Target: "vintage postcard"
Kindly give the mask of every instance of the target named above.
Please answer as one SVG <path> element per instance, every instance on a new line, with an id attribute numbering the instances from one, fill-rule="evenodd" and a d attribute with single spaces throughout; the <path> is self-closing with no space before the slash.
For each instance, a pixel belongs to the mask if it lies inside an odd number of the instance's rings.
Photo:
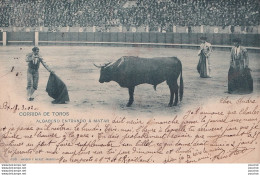
<path id="1" fill-rule="evenodd" d="M 259 2 L 255 0 L 219 1 L 171 0 L 145 1 L 141 0 L 131 1 L 112 0 L 108 1 L 80 1 L 76 0 L 60 1 L 39 0 L 1 1 L 0 66 L 0 163 L 173 163 L 260 163 L 260 85 Z"/>

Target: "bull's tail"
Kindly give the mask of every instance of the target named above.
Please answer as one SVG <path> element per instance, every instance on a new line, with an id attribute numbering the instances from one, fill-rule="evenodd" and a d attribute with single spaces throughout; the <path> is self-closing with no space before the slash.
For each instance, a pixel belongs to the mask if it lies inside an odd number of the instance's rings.
<path id="1" fill-rule="evenodd" d="M 182 73 L 182 64 L 180 61 L 180 86 L 179 91 L 180 97 L 180 101 L 182 101 L 183 95 L 184 86 L 183 82 Z"/>

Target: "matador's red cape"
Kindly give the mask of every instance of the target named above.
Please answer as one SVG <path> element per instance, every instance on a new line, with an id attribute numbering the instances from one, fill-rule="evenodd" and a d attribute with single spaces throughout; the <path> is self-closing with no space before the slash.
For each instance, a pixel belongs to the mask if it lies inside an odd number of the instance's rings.
<path id="1" fill-rule="evenodd" d="M 46 90 L 49 96 L 55 99 L 52 103 L 57 104 L 64 104 L 64 103 L 69 101 L 69 96 L 66 85 L 64 83 L 58 76 L 52 73 L 50 73 L 50 74 L 47 85 Z"/>

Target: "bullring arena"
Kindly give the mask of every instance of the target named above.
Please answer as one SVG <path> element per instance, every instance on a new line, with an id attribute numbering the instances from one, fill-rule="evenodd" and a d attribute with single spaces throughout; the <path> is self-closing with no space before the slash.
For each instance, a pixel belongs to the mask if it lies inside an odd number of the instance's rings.
<path id="1" fill-rule="evenodd" d="M 9 163 L 59 163 L 63 164 L 86 163 L 129 163 L 133 164 L 164 163 L 221 163 L 243 163 L 250 174 L 250 165 L 258 165 L 260 152 L 259 130 L 260 98 L 260 0 L 93 0 L 0 0 L 0 162 Z M 172 92 L 176 93 L 176 77 L 182 72 L 177 80 L 181 102 L 171 104 L 169 85 Z M 217 170 L 228 171 L 226 167 L 195 168 L 202 174 L 203 170 L 208 174 L 221 174 Z M 241 164 L 236 168 L 232 168 L 232 174 L 239 174 L 234 171 L 240 171 Z M 72 168 L 58 168 L 65 171 L 72 170 L 74 174 L 79 174 Z M 115 76 L 118 83 L 109 80 L 109 75 Z M 182 175 L 185 170 L 191 170 L 191 174 L 195 173 L 190 167 L 181 169 Z M 51 174 L 37 168 L 38 173 Z M 134 101 L 132 105 L 132 94 L 134 88 Z M 137 171 L 140 175 L 139 168 L 131 168 Z M 156 170 L 162 172 L 160 168 L 156 166 Z M 126 78 L 131 82 L 123 82 Z M 37 83 L 39 72 L 39 85 Z M 101 71 L 103 76 L 100 81 Z"/>
<path id="2" fill-rule="evenodd" d="M 60 108 L 67 109 L 65 108 L 74 109 L 80 111 L 90 111 L 94 109 L 122 110 L 126 113 L 135 115 L 140 114 L 149 114 L 153 115 L 160 114 L 175 114 L 183 108 L 193 105 L 203 104 L 207 99 L 218 99 L 227 96 L 227 75 L 229 66 L 230 52 L 214 50 L 212 57 L 212 78 L 200 78 L 196 68 L 198 60 L 197 51 L 193 49 L 142 47 L 119 47 L 81 46 L 40 46 L 40 50 L 45 60 L 55 72 L 64 82 L 67 86 L 71 100 L 69 104 L 64 104 L 55 105 L 51 104 L 52 100 L 45 91 L 49 75 L 49 72 L 44 69 L 42 65 L 40 68 L 40 75 L 39 88 L 36 92 L 35 101 L 28 104 L 41 105 L 46 105 L 51 109 Z M 175 107 L 167 107 L 170 96 L 170 92 L 166 83 L 159 84 L 155 92 L 152 85 L 145 84 L 137 86 L 135 90 L 135 101 L 131 108 L 125 107 L 128 100 L 128 89 L 122 88 L 115 82 L 103 83 L 99 83 L 100 70 L 92 64 L 102 65 L 110 61 L 114 61 L 123 56 L 136 56 L 148 58 L 157 57 L 167 57 L 176 56 L 181 60 L 183 67 L 184 93 L 183 101 Z M 9 46 L 7 47 L 0 47 L 1 60 L 1 81 L 6 83 L 1 87 L 8 88 L 7 80 L 14 88 L 13 94 L 18 94 L 20 100 L 26 103 L 26 74 L 27 72 L 25 58 L 26 53 L 31 51 L 32 46 Z M 259 96 L 260 84 L 260 79 L 259 58 L 258 53 L 249 53 L 250 65 L 254 82 L 254 91 L 252 95 Z M 13 66 L 15 71 L 10 72 Z M 247 97 L 247 95 L 241 95 L 241 97 Z"/>
<path id="3" fill-rule="evenodd" d="M 230 50 L 233 44 L 232 40 L 237 37 L 241 38 L 243 46 L 248 49 L 249 63 L 254 83 L 254 89 L 253 94 L 240 96 L 243 97 L 258 96 L 260 88 L 259 33 L 259 2 L 254 0 L 222 1 L 152 1 L 148 3 L 141 0 L 133 1 L 119 0 L 103 2 L 99 1 L 51 1 L 45 0 L 32 2 L 19 0 L 21 1 L 1 1 L 0 42 L 0 57 L 2 89 L 18 95 L 19 100 L 27 104 L 45 105 L 50 108 L 74 109 L 80 111 L 88 111 L 101 109 L 116 110 L 129 114 L 167 114 L 173 114 L 187 107 L 202 104 L 211 99 L 219 99 L 227 96 L 227 79 L 230 60 Z M 167 107 L 171 93 L 165 82 L 159 85 L 156 92 L 151 85 L 144 84 L 136 87 L 135 92 L 135 101 L 132 107 L 127 108 L 126 104 L 128 100 L 128 90 L 120 87 L 116 82 L 100 84 L 99 81 L 100 70 L 93 65 L 100 65 L 115 61 L 123 56 L 135 56 L 147 58 L 158 57 L 169 57 L 176 56 L 181 60 L 183 68 L 184 92 L 183 101 L 175 107 Z M 27 68 L 25 57 L 35 45 L 40 48 L 40 52 L 47 63 L 64 82 L 67 86 L 70 98 L 70 103 L 62 105 L 51 105 L 52 100 L 45 91 L 49 74 L 41 65 L 40 70 L 39 88 L 36 93 L 34 102 L 26 102 L 26 74 Z M 200 78 L 196 68 L 199 58 L 197 54 L 199 48 L 201 36 L 206 36 L 213 47 L 213 52 L 211 56 L 212 78 Z"/>

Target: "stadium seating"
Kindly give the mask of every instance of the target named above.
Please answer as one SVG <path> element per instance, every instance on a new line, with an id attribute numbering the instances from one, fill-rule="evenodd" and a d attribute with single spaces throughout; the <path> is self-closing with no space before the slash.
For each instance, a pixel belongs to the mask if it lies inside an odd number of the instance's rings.
<path id="1" fill-rule="evenodd" d="M 0 27 L 37 27 L 42 26 L 49 27 L 50 31 L 58 27 L 77 27 L 99 26 L 101 31 L 113 26 L 126 26 L 128 29 L 131 25 L 136 27 L 145 26 L 149 26 L 150 31 L 157 30 L 159 25 L 163 31 L 172 31 L 173 26 L 198 26 L 202 25 L 215 26 L 245 26 L 245 30 L 247 30 L 246 26 L 255 26 L 260 24 L 260 19 L 259 8 L 260 10 L 259 0 L 173 0 L 138 0 L 134 1 L 120 0 L 87 0 L 37 0 L 2 0 L 0 4 Z"/>

